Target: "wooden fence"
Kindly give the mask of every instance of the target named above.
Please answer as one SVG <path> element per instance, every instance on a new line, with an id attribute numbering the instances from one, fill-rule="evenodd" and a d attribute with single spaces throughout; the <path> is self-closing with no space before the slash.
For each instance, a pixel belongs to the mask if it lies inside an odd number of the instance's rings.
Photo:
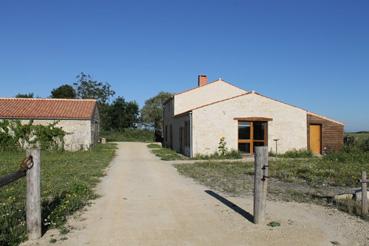
<path id="1" fill-rule="evenodd" d="M 27 183 L 26 208 L 26 217 L 28 238 L 32 241 L 41 237 L 41 205 L 40 182 L 40 149 L 28 149 L 26 152 L 26 157 L 21 163 L 19 170 L 13 173 L 0 177 L 0 188 L 5 186 L 21 178 L 26 176 Z"/>

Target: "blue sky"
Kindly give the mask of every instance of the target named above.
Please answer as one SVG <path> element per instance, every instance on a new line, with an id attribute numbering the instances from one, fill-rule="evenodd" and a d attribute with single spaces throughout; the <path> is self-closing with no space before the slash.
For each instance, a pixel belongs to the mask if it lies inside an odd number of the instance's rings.
<path id="1" fill-rule="evenodd" d="M 287 1 L 208 0 L 164 1 L 91 1 L 68 0 L 58 1 L 30 1 L 2 0 L 0 6 L 0 97 L 10 97 L 20 92 L 33 92 L 40 97 L 47 97 L 52 89 L 64 83 L 72 83 L 79 72 L 89 73 L 97 80 L 109 82 L 117 93 L 129 100 L 135 100 L 142 106 L 145 100 L 161 91 L 176 92 L 196 86 L 197 74 L 207 74 L 210 80 L 221 78 L 245 89 L 252 90 L 344 122 L 348 131 L 369 129 L 369 1 L 314 0 L 304 1 L 295 0 Z"/>

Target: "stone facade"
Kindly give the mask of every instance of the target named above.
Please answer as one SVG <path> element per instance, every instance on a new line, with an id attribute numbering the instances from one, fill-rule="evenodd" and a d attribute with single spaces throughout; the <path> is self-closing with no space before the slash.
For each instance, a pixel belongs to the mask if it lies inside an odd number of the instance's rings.
<path id="1" fill-rule="evenodd" d="M 213 154 L 217 149 L 220 138 L 224 137 L 229 149 L 238 150 L 238 121 L 234 118 L 253 117 L 260 117 L 271 118 L 272 120 L 268 122 L 268 145 L 270 151 L 275 151 L 275 143 L 272 139 L 279 139 L 278 144 L 278 152 L 283 153 L 289 150 L 296 149 L 307 149 L 307 124 L 306 111 L 253 93 L 214 104 L 194 110 L 192 114 L 193 124 L 193 154 Z"/>
<path id="2" fill-rule="evenodd" d="M 278 153 L 283 153 L 290 150 L 309 150 L 308 111 L 264 96 L 254 92 L 248 92 L 238 88 L 226 82 L 220 80 L 207 84 L 203 80 L 203 76 L 199 77 L 199 85 L 197 88 L 176 94 L 164 105 L 163 121 L 164 145 L 184 154 L 192 157 L 198 154 L 212 154 L 217 151 L 220 139 L 224 136 L 228 149 L 238 150 L 238 119 L 242 118 L 267 119 L 267 144 L 271 152 L 276 152 L 276 144 L 275 139 L 278 139 L 277 145 Z M 329 122 L 339 126 L 337 131 L 328 131 L 329 137 L 323 134 L 323 138 L 330 139 L 335 142 L 329 144 L 340 146 L 342 139 L 339 139 L 343 133 L 343 124 L 329 119 L 325 118 Z M 184 147 L 182 140 L 188 138 L 190 143 Z"/>
<path id="3" fill-rule="evenodd" d="M 88 150 L 88 149 L 96 144 L 98 140 L 99 124 L 94 120 L 34 120 L 33 123 L 35 125 L 47 125 L 55 122 L 58 122 L 56 126 L 62 128 L 66 133 L 64 140 L 64 149 L 68 151 Z M 30 120 L 22 120 L 22 123 L 28 123 Z M 98 118 L 98 114 L 94 117 Z"/>

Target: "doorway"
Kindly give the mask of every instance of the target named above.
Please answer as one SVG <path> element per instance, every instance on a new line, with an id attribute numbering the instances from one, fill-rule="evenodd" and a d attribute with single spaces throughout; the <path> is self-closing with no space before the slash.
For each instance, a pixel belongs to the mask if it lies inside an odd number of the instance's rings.
<path id="1" fill-rule="evenodd" d="M 317 124 L 311 124 L 309 127 L 309 139 L 310 145 L 309 147 L 311 152 L 315 154 L 321 154 L 321 144 L 322 140 L 321 135 L 322 135 L 321 130 L 321 125 Z"/>

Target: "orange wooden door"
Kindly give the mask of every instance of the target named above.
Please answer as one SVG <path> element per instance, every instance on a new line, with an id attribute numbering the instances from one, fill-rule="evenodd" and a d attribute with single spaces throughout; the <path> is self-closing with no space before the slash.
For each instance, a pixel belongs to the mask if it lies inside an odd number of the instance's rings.
<path id="1" fill-rule="evenodd" d="M 321 125 L 310 125 L 310 151 L 315 154 L 321 154 Z"/>

